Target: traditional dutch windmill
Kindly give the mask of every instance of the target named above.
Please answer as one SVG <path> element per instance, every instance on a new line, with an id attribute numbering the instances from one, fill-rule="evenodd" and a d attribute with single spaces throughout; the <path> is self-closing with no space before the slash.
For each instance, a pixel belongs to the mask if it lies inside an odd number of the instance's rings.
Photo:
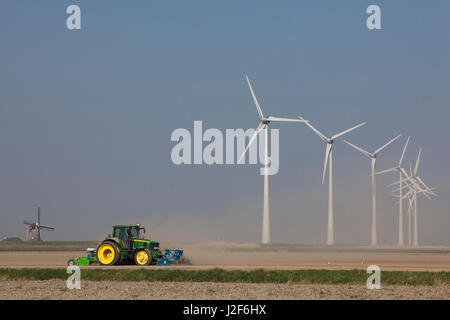
<path id="1" fill-rule="evenodd" d="M 37 242 L 42 241 L 40 235 L 40 230 L 54 230 L 54 228 L 46 226 L 41 225 L 40 222 L 40 207 L 38 207 L 38 214 L 37 221 L 35 222 L 29 222 L 25 220 L 22 222 L 26 225 L 28 225 L 28 230 L 27 241 L 33 242 Z"/>

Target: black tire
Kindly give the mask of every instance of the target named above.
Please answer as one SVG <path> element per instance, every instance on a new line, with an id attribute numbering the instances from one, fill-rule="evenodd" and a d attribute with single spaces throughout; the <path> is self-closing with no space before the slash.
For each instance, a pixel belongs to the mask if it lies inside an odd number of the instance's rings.
<path id="1" fill-rule="evenodd" d="M 76 263 L 74 259 L 69 259 L 67 263 L 68 266 L 72 266 L 76 265 Z"/>
<path id="2" fill-rule="evenodd" d="M 104 241 L 97 247 L 96 252 L 96 256 L 98 261 L 100 265 L 103 265 L 108 266 L 117 264 L 120 258 L 120 250 L 118 246 L 115 242 L 111 241 Z M 113 248 L 114 252 L 114 257 L 111 262 L 106 263 L 102 262 L 100 257 L 99 256 L 99 251 L 102 247 L 104 245 L 109 245 Z"/>
<path id="3" fill-rule="evenodd" d="M 151 252 L 147 249 L 137 249 L 134 255 L 134 261 L 136 265 L 145 266 L 145 265 L 149 265 L 151 264 L 153 259 L 152 256 Z M 139 261 L 138 255 L 139 255 L 143 252 L 147 255 L 148 258 L 145 262 Z"/>

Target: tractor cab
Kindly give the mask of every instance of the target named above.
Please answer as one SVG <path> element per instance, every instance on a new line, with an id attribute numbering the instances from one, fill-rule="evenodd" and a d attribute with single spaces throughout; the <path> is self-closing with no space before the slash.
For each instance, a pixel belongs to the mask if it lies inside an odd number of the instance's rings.
<path id="1" fill-rule="evenodd" d="M 136 264 L 145 265 L 155 263 L 162 258 L 161 251 L 159 247 L 159 242 L 154 241 L 144 238 L 145 230 L 139 223 L 134 225 L 114 225 L 112 235 L 109 235 L 100 245 L 97 249 L 97 257 L 100 264 L 107 265 L 119 263 L 124 263 L 128 261 L 135 261 Z"/>
<path id="2" fill-rule="evenodd" d="M 145 240 L 143 237 L 145 233 L 145 228 L 142 227 L 138 224 L 134 225 L 117 225 L 113 226 L 113 233 L 112 237 L 120 239 L 122 242 L 123 247 L 129 249 L 133 248 L 134 244 L 134 240 L 140 240 L 138 239 Z"/>

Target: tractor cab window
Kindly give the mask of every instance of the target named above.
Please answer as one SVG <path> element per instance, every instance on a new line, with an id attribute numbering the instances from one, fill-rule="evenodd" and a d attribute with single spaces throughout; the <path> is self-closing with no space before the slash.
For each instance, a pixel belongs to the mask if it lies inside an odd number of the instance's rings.
<path id="1" fill-rule="evenodd" d="M 136 228 L 131 228 L 129 229 L 130 235 L 130 237 L 135 238 L 139 238 L 139 236 L 138 232 Z"/>
<path id="2" fill-rule="evenodd" d="M 126 241 L 128 238 L 127 234 L 124 228 L 118 228 L 114 230 L 114 232 L 113 236 L 116 237 L 117 237 L 123 241 Z"/>

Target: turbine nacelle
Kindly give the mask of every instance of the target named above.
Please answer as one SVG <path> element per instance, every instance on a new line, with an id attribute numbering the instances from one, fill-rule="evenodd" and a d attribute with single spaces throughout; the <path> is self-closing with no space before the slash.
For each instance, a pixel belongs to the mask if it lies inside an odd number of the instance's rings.
<path id="1" fill-rule="evenodd" d="M 334 143 L 334 140 L 343 135 L 349 132 L 354 130 L 359 127 L 367 123 L 365 122 L 364 122 L 360 124 L 334 135 L 329 138 L 322 133 L 317 129 L 309 123 L 309 121 L 304 120 L 300 115 L 298 118 L 306 123 L 308 127 L 316 133 L 323 141 L 327 143 L 325 154 L 325 158 L 324 163 L 322 179 L 322 184 L 324 183 L 325 175 L 326 171 L 329 161 L 328 162 L 331 152 L 332 154 L 332 147 Z"/>

